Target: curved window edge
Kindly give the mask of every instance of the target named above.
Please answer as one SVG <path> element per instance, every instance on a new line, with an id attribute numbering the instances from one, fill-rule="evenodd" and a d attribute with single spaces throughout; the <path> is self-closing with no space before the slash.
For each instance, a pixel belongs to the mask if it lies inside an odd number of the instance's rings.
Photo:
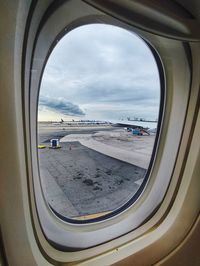
<path id="1" fill-rule="evenodd" d="M 52 215 L 51 211 L 43 209 L 40 210 L 41 206 L 39 206 L 39 210 L 37 209 L 39 215 L 39 219 L 45 235 L 50 241 L 54 242 L 53 239 L 54 239 L 56 234 L 51 235 L 51 231 L 49 236 L 49 228 L 52 226 L 52 228 L 56 225 L 62 228 L 66 227 L 63 232 L 67 233 L 67 227 L 70 231 L 73 226 L 66 223 L 62 224 L 62 221 L 57 220 L 56 222 L 55 217 L 52 216 Z M 126 231 L 126 232 L 118 231 L 114 229 L 112 230 L 115 232 L 111 237 L 110 233 L 108 234 L 106 239 L 104 239 L 100 238 L 96 244 L 85 244 L 84 242 L 82 247 L 78 246 L 74 242 L 70 244 L 74 245 L 75 250 L 77 248 L 83 249 L 81 248 L 87 248 L 97 244 L 104 243 L 105 241 L 109 241 L 113 239 L 131 231 L 135 228 L 137 228 L 143 222 L 147 220 L 145 219 L 144 218 L 141 222 L 137 221 L 138 225 L 134 227 L 132 224 L 132 228 L 127 229 L 125 225 Z M 117 216 L 113 217 L 113 219 L 109 219 L 106 221 L 102 221 L 102 223 L 105 223 L 100 227 L 103 228 L 106 226 L 114 226 L 114 223 L 117 222 L 112 220 L 118 220 L 118 225 L 122 222 L 123 218 L 122 216 L 127 216 L 128 212 L 131 217 L 131 213 L 135 213 L 136 208 L 137 209 L 142 207 L 138 207 L 144 199 L 148 195 L 142 195 L 144 196 L 142 200 L 138 200 L 137 204 L 124 211 L 124 212 Z M 37 42 L 35 48 L 35 54 L 39 53 L 39 55 L 41 51 L 37 51 L 38 45 L 39 47 L 43 41 L 44 43 L 44 40 L 42 36 L 44 30 L 45 32 L 45 28 L 46 27 L 46 31 L 50 30 L 46 26 L 41 29 L 37 39 Z M 30 122 L 31 126 L 32 138 L 31 136 L 32 146 L 32 151 L 36 148 L 36 144 L 34 141 L 34 137 L 36 133 L 36 130 L 33 124 L 33 123 Z M 37 183 L 34 180 L 35 192 L 37 195 L 35 201 L 36 199 L 37 204 L 40 205 L 42 200 L 37 197 L 40 190 Z M 40 62 L 42 60 L 41 59 L 37 54 L 36 59 L 33 59 L 33 64 L 32 68 L 35 70 L 39 66 L 41 67 L 37 58 L 40 58 Z M 110 20 L 110 24 L 114 23 L 115 24 L 119 25 L 119 23 L 121 27 L 129 28 L 128 26 L 123 24 L 123 25 L 119 22 L 117 22 L 113 19 L 108 19 L 106 16 L 105 21 L 108 22 L 108 20 Z M 33 174 L 34 178 L 38 179 L 39 177 L 35 170 L 39 168 L 36 167 L 36 163 L 37 162 L 33 161 Z M 45 225 L 47 221 L 47 218 L 43 217 L 44 213 L 46 213 L 49 218 L 51 219 L 51 223 L 47 226 L 48 230 L 46 230 Z M 81 233 L 80 227 L 74 226 L 74 230 L 78 232 L 73 232 L 74 234 L 74 240 L 76 233 Z M 146 189 L 146 193 L 150 192 L 153 185 L 153 184 L 147 185 L 148 189 Z M 30 121 L 34 121 L 35 112 L 36 111 L 32 112 L 31 113 Z M 31 100 L 31 105 L 30 109 L 33 111 L 35 103 L 35 99 L 34 101 Z M 152 36 L 149 37 L 148 34 L 144 34 L 144 39 L 146 35 L 147 40 L 153 38 Z M 35 78 L 33 74 L 31 84 L 32 86 L 34 82 L 33 82 L 36 77 Z M 149 183 L 154 183 L 155 176 L 153 177 Z M 91 225 L 91 231 L 95 231 L 94 229 L 95 225 Z M 56 245 L 66 246 L 67 247 L 67 245 L 63 245 L 63 243 L 59 244 L 57 243 Z M 43 201 L 43 208 L 47 207 L 45 203 Z M 154 172 L 155 167 L 155 161 L 154 163 L 154 169 L 150 170 Z M 31 98 L 36 96 L 34 91 L 34 95 L 31 95 Z M 88 225 L 84 225 L 87 227 L 87 231 L 89 231 L 88 227 L 90 226 Z M 100 226 L 100 222 L 97 222 L 96 225 Z M 161 122 L 166 122 L 167 126 L 166 118 Z M 160 135 L 157 134 L 159 140 L 160 142 Z M 153 210 L 151 210 L 149 214 L 150 215 L 151 215 Z M 159 37 L 157 38 L 161 39 L 163 42 L 163 38 Z M 163 131 L 165 127 L 162 127 L 161 131 Z M 167 189 L 167 184 L 165 187 L 165 192 Z M 35 156 L 34 151 L 33 153 L 33 159 Z M 161 149 L 158 147 L 156 147 L 157 150 Z M 64 241 L 65 244 L 66 242 L 64 239 L 60 241 Z M 101 231 L 98 227 L 97 231 Z M 180 132 L 182 128 L 180 125 Z M 164 197 L 163 193 L 162 195 L 162 199 Z M 141 35 L 143 35 L 143 34 L 140 30 Z M 161 136 L 161 139 L 163 139 L 163 136 Z M 153 173 L 151 173 L 151 176 L 153 176 Z M 154 41 L 151 40 L 152 44 Z M 162 200 L 158 201 L 161 203 Z M 79 245 L 80 243 L 80 238 L 79 240 Z M 67 250 L 70 247 L 65 249 Z M 177 149 L 178 151 L 178 147 L 176 147 Z M 146 218 L 149 217 L 148 215 Z M 54 231 L 53 229 L 50 230 Z M 163 134 L 166 135 L 166 133 Z M 101 19 L 102 21 L 102 16 Z M 40 39 L 41 36 L 41 41 Z"/>

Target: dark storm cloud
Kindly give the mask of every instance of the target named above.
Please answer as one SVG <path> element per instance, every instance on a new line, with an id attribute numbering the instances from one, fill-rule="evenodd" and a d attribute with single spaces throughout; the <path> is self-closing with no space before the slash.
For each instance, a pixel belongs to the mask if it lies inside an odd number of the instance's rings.
<path id="1" fill-rule="evenodd" d="M 81 116 L 85 115 L 83 111 L 79 108 L 79 106 L 67 101 L 63 98 L 57 98 L 59 99 L 47 97 L 43 96 L 41 96 L 39 100 L 39 106 L 42 107 L 46 107 L 54 111 L 61 113 L 65 115 L 77 116 Z"/>

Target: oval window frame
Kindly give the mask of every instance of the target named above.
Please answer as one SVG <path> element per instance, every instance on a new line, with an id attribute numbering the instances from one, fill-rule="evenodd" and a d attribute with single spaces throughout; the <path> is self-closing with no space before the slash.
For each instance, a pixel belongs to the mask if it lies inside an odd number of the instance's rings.
<path id="1" fill-rule="evenodd" d="M 152 170 L 151 171 L 151 178 L 145 191 L 145 195 L 140 198 L 136 204 L 113 218 L 91 224 L 79 225 L 73 225 L 65 223 L 54 216 L 40 197 L 40 185 L 38 182 L 39 177 L 37 172 L 38 166 L 35 159 L 36 146 L 35 137 L 37 131 L 33 122 L 35 113 L 34 108 L 37 90 L 38 87 L 36 83 L 37 77 L 41 67 L 41 60 L 39 47 L 43 46 L 48 35 L 48 31 L 52 30 L 49 23 L 52 18 L 58 16 L 61 11 L 63 16 L 63 9 L 62 11 L 58 8 L 45 22 L 38 32 L 34 53 L 32 57 L 33 62 L 32 67 L 30 88 L 26 96 L 31 102 L 26 115 L 29 122 L 31 138 L 32 160 L 32 167 L 29 171 L 34 180 L 33 180 L 35 189 L 31 194 L 35 197 L 35 201 L 32 201 L 32 207 L 38 215 L 33 217 L 37 225 L 38 223 L 37 231 L 42 229 L 45 236 L 56 248 L 69 251 L 87 248 L 105 242 L 129 232 L 141 225 L 145 220 L 144 218 L 136 223 L 139 225 L 133 226 L 131 215 L 136 214 L 136 211 L 140 209 L 144 202 L 148 198 L 148 194 L 152 192 L 152 188 L 155 187 L 155 180 L 158 179 L 159 166 L 164 156 L 162 151 L 163 147 L 167 145 L 168 149 L 167 153 L 172 152 L 169 148 L 169 144 L 166 143 L 170 137 L 169 135 L 173 133 L 172 125 L 170 125 L 176 122 L 172 119 L 173 108 L 165 105 L 174 105 L 167 102 L 167 97 L 177 97 L 176 92 L 172 90 L 168 92 L 164 106 L 165 112 L 163 112 L 162 123 L 162 128 L 158 136 L 159 144 L 156 148 L 157 154 L 162 155 L 159 159 L 157 157 Z M 108 23 L 118 25 L 122 27 L 129 28 L 130 27 L 114 19 L 101 14 L 97 10 L 87 6 L 87 8 L 83 9 L 80 22 L 80 17 L 74 21 L 73 26 L 80 23 L 84 23 L 94 20 L 94 21 L 99 20 Z M 173 47 L 177 49 L 177 52 L 182 53 L 184 62 L 187 60 L 185 54 L 183 45 L 175 41 L 169 40 L 164 39 L 164 38 L 141 32 L 140 30 L 134 29 L 134 31 L 140 34 L 150 41 L 162 56 L 161 48 L 157 43 L 157 39 L 166 48 Z M 181 122 L 179 126 L 179 131 L 177 135 L 178 143 L 173 147 L 175 152 L 174 151 L 173 157 L 175 157 L 179 147 L 179 143 L 184 122 L 184 116 L 186 109 L 189 84 L 184 84 L 183 89 L 186 93 L 184 98 L 183 92 L 182 95 L 184 104 L 180 105 L 180 97 L 179 100 L 180 108 L 183 115 L 181 117 Z M 168 180 L 165 185 L 165 193 L 162 192 L 160 196 L 163 199 L 168 187 L 173 170 L 174 161 L 171 159 L 170 168 L 167 172 Z M 74 11 L 76 5 L 70 2 L 63 4 L 65 11 L 71 11 L 71 16 L 75 18 L 78 13 Z M 60 231 L 64 233 L 69 239 L 68 244 L 64 238 L 59 241 L 54 230 L 56 227 Z M 99 237 L 95 243 L 88 243 L 88 239 L 92 233 Z M 165 79 L 164 84 L 166 81 L 170 82 L 166 72 L 170 72 L 170 68 L 166 71 L 165 59 L 161 61 L 165 68 Z M 173 67 L 177 66 L 181 67 L 182 57 L 180 55 Z M 151 209 L 150 207 L 149 214 L 146 218 L 150 218 L 153 212 L 157 208 Z M 131 224 L 129 227 L 125 226 L 125 230 L 118 230 L 126 223 Z M 176 81 L 171 81 L 172 88 L 176 85 Z M 184 69 L 183 73 L 189 75 L 188 70 Z M 47 224 L 48 216 L 51 223 Z M 80 235 L 82 235 L 82 239 L 80 242 Z M 112 226 L 112 233 L 109 232 Z M 101 234 L 105 236 L 104 238 L 99 235 Z M 37 207 L 34 205 L 36 200 Z M 80 3 L 80 5 L 85 5 L 84 3 Z M 47 28 L 47 21 L 49 26 Z M 162 199 L 158 202 L 161 203 Z M 72 6 L 70 10 L 70 5 Z"/>
<path id="2" fill-rule="evenodd" d="M 151 156 L 147 170 L 144 176 L 144 180 L 136 192 L 126 203 L 120 206 L 111 212 L 95 218 L 87 219 L 81 220 L 83 219 L 75 219 L 65 216 L 61 214 L 57 211 L 47 202 L 49 207 L 55 215 L 64 221 L 69 223 L 76 224 L 85 224 L 99 222 L 108 219 L 112 218 L 114 216 L 119 214 L 124 211 L 130 207 L 138 200 L 141 195 L 147 184 L 156 153 L 156 149 L 158 141 L 158 134 L 156 133 L 155 139 L 153 145 Z M 160 81 L 160 100 L 158 116 L 157 131 L 158 133 L 160 130 L 163 113 L 165 93 L 164 86 L 164 73 L 161 61 L 158 55 L 154 49 L 151 44 L 146 41 L 139 36 L 136 37 L 142 40 L 147 47 L 152 55 L 156 65 Z M 59 33 L 49 49 L 48 54 L 45 60 L 44 66 L 41 73 L 40 84 L 41 84 L 44 71 L 47 63 L 51 54 L 60 40 L 69 33 L 77 28 L 81 27 L 83 25 L 79 25 L 74 28 L 70 28 L 70 29 L 66 34 L 66 29 L 65 29 Z M 86 25 L 93 25 L 93 19 Z M 100 24 L 105 25 L 112 25 L 110 24 L 103 24 L 103 20 Z M 43 197 L 46 198 L 45 193 L 43 190 Z M 37 153 L 38 163 L 39 161 L 39 157 Z M 135 35 L 137 35 L 132 31 L 130 32 Z M 120 27 L 120 28 L 125 30 L 124 28 Z M 37 115 L 38 113 L 38 107 L 37 109 Z M 38 171 L 40 172 L 39 166 Z M 37 142 L 37 147 L 39 144 Z M 158 65 L 160 66 L 158 69 Z M 39 93 L 38 98 L 39 100 Z M 161 87 L 162 84 L 162 89 Z M 39 103 L 38 106 L 39 108 Z M 42 183 L 41 186 L 42 188 Z"/>

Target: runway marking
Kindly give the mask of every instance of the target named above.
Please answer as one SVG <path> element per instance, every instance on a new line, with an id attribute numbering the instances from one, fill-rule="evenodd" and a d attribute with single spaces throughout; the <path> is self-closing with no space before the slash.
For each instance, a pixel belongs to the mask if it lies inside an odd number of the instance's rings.
<path id="1" fill-rule="evenodd" d="M 73 217 L 77 220 L 85 220 L 97 218 L 110 213 L 113 211 L 109 211 L 105 212 L 97 213 L 86 215 L 75 217 Z"/>

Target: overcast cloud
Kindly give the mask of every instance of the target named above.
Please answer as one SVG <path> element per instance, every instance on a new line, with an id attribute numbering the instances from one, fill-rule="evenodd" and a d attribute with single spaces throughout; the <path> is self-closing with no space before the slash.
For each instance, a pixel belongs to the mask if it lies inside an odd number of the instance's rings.
<path id="1" fill-rule="evenodd" d="M 40 93 L 39 106 L 39 120 L 51 120 L 57 117 L 57 120 L 70 118 L 71 116 L 80 119 L 115 120 L 130 117 L 142 117 L 148 119 L 154 119 L 158 117 L 160 90 L 158 70 L 153 56 L 144 41 L 131 32 L 113 26 L 98 24 L 93 24 L 79 27 L 64 36 L 54 49 L 47 63 L 42 80 Z M 56 115 L 52 118 L 52 110 Z"/>

